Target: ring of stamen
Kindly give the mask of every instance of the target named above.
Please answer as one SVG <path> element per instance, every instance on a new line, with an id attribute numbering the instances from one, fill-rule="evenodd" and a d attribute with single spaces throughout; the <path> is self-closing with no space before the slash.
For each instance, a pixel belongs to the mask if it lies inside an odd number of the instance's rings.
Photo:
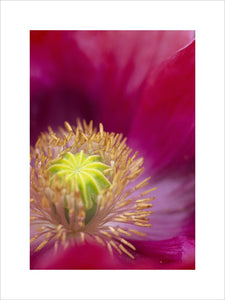
<path id="1" fill-rule="evenodd" d="M 36 252 L 50 242 L 54 243 L 55 251 L 62 244 L 65 248 L 71 243 L 82 243 L 86 240 L 93 241 L 106 246 L 111 254 L 115 252 L 127 254 L 130 258 L 134 258 L 132 252 L 136 249 L 128 239 L 135 237 L 143 238 L 146 234 L 141 229 L 151 227 L 150 220 L 153 197 L 148 195 L 156 188 L 145 189 L 149 182 L 150 177 L 139 182 L 138 177 L 143 173 L 143 158 L 137 158 L 137 152 L 131 156 L 132 151 L 126 144 L 126 139 L 122 139 L 122 134 L 109 133 L 104 131 L 101 123 L 98 131 L 93 126 L 93 121 L 88 124 L 84 121 L 83 126 L 79 119 L 75 128 L 65 121 L 65 129 L 60 128 L 58 134 L 49 127 L 49 133 L 42 133 L 35 146 L 31 151 L 31 224 L 35 229 L 35 233 L 31 238 L 31 243 L 37 242 Z"/>

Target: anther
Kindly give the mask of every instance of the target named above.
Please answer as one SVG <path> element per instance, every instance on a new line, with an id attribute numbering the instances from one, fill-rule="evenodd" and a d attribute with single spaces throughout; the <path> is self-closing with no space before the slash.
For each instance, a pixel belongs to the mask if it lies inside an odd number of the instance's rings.
<path id="1" fill-rule="evenodd" d="M 117 232 L 116 231 L 113 227 L 109 226 L 109 228 L 111 231 L 115 236 L 119 236 L 119 233 Z"/>
<path id="2" fill-rule="evenodd" d="M 125 240 L 126 239 L 121 238 L 120 241 L 124 244 L 131 248 L 132 250 L 136 250 L 136 249 L 132 244 Z"/>
<path id="3" fill-rule="evenodd" d="M 119 232 L 128 236 L 130 236 L 132 235 L 128 232 L 120 228 L 117 228 L 117 232 L 118 230 Z"/>
<path id="4" fill-rule="evenodd" d="M 138 231 L 139 230 L 129 229 L 128 228 L 129 231 L 137 235 L 145 237 L 143 236 L 146 236 L 146 233 Z"/>
<path id="5" fill-rule="evenodd" d="M 158 188 L 159 187 L 156 187 L 152 188 L 148 190 L 141 193 L 141 196 L 144 196 L 153 191 L 157 190 Z"/>
<path id="6" fill-rule="evenodd" d="M 36 252 L 42 249 L 48 242 L 49 241 L 45 240 L 34 250 Z"/>
<path id="7" fill-rule="evenodd" d="M 69 134 L 72 130 L 73 132 L 72 128 L 68 122 L 65 122 L 64 124 L 66 129 L 68 132 Z"/>
<path id="8" fill-rule="evenodd" d="M 121 243 L 119 246 L 119 247 L 121 250 L 131 258 L 134 259 L 134 256 L 128 251 L 126 249 Z"/>

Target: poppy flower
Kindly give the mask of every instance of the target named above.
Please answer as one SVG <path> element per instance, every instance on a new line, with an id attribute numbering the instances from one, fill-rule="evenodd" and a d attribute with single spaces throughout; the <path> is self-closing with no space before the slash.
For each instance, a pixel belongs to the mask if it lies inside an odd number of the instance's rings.
<path id="1" fill-rule="evenodd" d="M 31 248 L 30 265 L 31 269 L 194 269 L 195 265 L 195 124 L 195 48 L 193 32 L 189 31 L 30 31 L 30 137 L 32 149 L 31 162 L 31 219 L 38 219 L 38 209 L 41 217 L 37 223 L 31 221 Z M 99 233 L 93 231 L 93 227 L 102 215 L 101 211 L 106 211 L 104 204 L 110 202 L 114 203 L 103 217 L 108 231 Z M 72 224 L 72 217 L 74 224 L 80 220 L 83 225 L 78 225 L 79 238 L 75 238 L 71 232 L 62 230 Z M 68 190 L 71 199 L 76 198 L 80 208 L 74 211 L 68 204 L 70 198 L 64 199 L 63 188 Z M 80 177 L 70 170 L 79 167 L 77 161 L 83 162 L 89 173 Z M 49 232 L 44 229 L 47 221 L 55 219 L 54 227 L 48 224 Z M 61 206 L 50 201 L 54 195 L 58 195 Z M 57 223 L 58 228 L 52 240 L 50 236 Z M 87 238 L 88 234 L 93 236 L 95 240 Z M 83 234 L 83 227 L 90 228 Z M 47 216 L 42 225 L 43 215 Z"/>

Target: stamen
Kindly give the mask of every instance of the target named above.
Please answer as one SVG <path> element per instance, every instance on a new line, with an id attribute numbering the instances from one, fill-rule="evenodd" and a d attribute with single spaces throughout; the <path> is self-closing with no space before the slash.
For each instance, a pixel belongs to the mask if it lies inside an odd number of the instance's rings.
<path id="1" fill-rule="evenodd" d="M 128 236 L 130 236 L 132 235 L 128 232 L 120 228 L 117 228 L 117 232 L 118 230 L 119 232 Z"/>
<path id="2" fill-rule="evenodd" d="M 136 250 L 134 246 L 130 243 L 124 239 L 122 239 L 124 238 L 120 239 L 120 241 L 129 247 L 133 250 Z"/>
<path id="3" fill-rule="evenodd" d="M 30 243 L 31 243 L 37 239 L 38 237 L 38 235 L 35 235 L 34 237 L 30 239 Z"/>
<path id="4" fill-rule="evenodd" d="M 95 238 L 97 242 L 104 246 L 105 246 L 105 244 L 103 240 L 98 236 L 93 237 Z"/>
<path id="5" fill-rule="evenodd" d="M 85 236 L 83 232 L 80 232 L 81 243 L 82 241 L 83 245 L 85 241 Z"/>
<path id="6" fill-rule="evenodd" d="M 145 209 L 150 208 L 154 205 L 152 204 L 138 204 L 137 207 L 137 209 Z"/>
<path id="7" fill-rule="evenodd" d="M 31 171 L 30 176 L 31 184 L 30 213 L 31 225 L 35 225 L 36 234 L 30 239 L 31 243 L 38 239 L 40 243 L 34 251 L 39 252 L 51 239 L 55 253 L 61 244 L 65 250 L 70 244 L 75 245 L 91 240 L 95 241 L 101 245 L 106 246 L 111 255 L 115 252 L 120 255 L 125 254 L 134 260 L 134 256 L 125 247 L 135 252 L 135 246 L 123 237 L 129 238 L 135 235 L 143 238 L 147 235 L 140 229 L 151 227 L 150 216 L 153 212 L 149 210 L 152 206 L 150 202 L 156 198 L 145 196 L 157 188 L 144 189 L 149 183 L 151 176 L 139 182 L 134 182 L 143 172 L 143 158 L 138 157 L 138 152 L 131 154 L 133 150 L 128 147 L 122 134 L 105 132 L 103 124 L 99 123 L 99 131 L 93 127 L 93 120 L 89 124 L 84 121 L 77 120 L 77 127 L 72 126 L 67 122 L 55 133 L 49 125 L 47 133 L 41 133 L 34 147 L 31 147 Z"/>
<path id="8" fill-rule="evenodd" d="M 136 189 L 138 189 L 142 188 L 147 185 L 149 180 L 150 180 L 151 176 L 147 178 L 140 183 L 135 186 Z"/>
<path id="9" fill-rule="evenodd" d="M 111 256 L 113 256 L 113 252 L 112 248 L 110 244 L 110 242 L 108 242 L 107 245 L 107 247 Z"/>
<path id="10" fill-rule="evenodd" d="M 119 247 L 121 250 L 131 258 L 134 259 L 134 257 L 130 252 L 125 249 L 127 248 L 123 248 L 125 247 L 121 244 L 120 243 Z"/>
<path id="11" fill-rule="evenodd" d="M 130 200 L 127 200 L 118 205 L 118 208 L 125 206 L 128 206 L 126 205 L 130 203 L 133 202 L 133 199 L 128 199 Z"/>
<path id="12" fill-rule="evenodd" d="M 103 137 L 103 135 L 104 131 L 103 126 L 101 122 L 99 125 L 100 136 Z"/>
<path id="13" fill-rule="evenodd" d="M 142 193 L 141 192 L 141 196 L 144 196 L 153 191 L 157 190 L 159 188 L 157 187 L 153 188 L 152 188 Z"/>
<path id="14" fill-rule="evenodd" d="M 109 226 L 109 228 L 111 231 L 115 236 L 119 236 L 119 233 L 117 232 L 116 231 L 113 227 Z"/>
<path id="15" fill-rule="evenodd" d="M 152 225 L 150 224 L 145 224 L 138 222 L 134 222 L 134 226 L 135 225 L 142 227 L 152 227 Z"/>
<path id="16" fill-rule="evenodd" d="M 138 203 L 144 202 L 148 202 L 153 200 L 156 198 L 154 197 L 148 197 L 150 198 L 145 198 L 137 200 L 135 201 Z"/>
<path id="17" fill-rule="evenodd" d="M 40 232 L 43 231 L 45 228 L 45 226 L 43 226 L 39 228 L 36 230 Z"/>
<path id="18" fill-rule="evenodd" d="M 137 235 L 142 236 L 146 236 L 146 233 L 142 232 L 132 229 L 128 229 L 129 231 Z"/>
<path id="19" fill-rule="evenodd" d="M 112 238 L 112 236 L 106 231 L 101 230 L 100 232 L 104 235 L 109 238 Z"/>
<path id="20" fill-rule="evenodd" d="M 66 130 L 69 132 L 67 133 L 71 133 L 72 130 L 73 132 L 72 128 L 68 122 L 66 122 L 64 123 Z"/>
<path id="21" fill-rule="evenodd" d="M 42 249 L 48 242 L 48 240 L 44 240 L 34 251 L 36 252 Z"/>
<path id="22" fill-rule="evenodd" d="M 123 253 L 121 251 L 116 244 L 116 242 L 115 244 L 113 240 L 111 240 L 110 243 L 118 252 L 119 254 Z"/>

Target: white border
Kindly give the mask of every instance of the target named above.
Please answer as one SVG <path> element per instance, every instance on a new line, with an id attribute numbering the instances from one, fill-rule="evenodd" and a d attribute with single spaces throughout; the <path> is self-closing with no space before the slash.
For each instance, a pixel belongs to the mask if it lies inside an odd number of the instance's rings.
<path id="1" fill-rule="evenodd" d="M 224 1 L 118 1 L 113 2 L 109 1 L 3 1 L 1 13 L 2 76 L 1 87 L 1 141 L 2 155 L 1 159 L 2 173 L 1 193 L 2 197 L 1 208 L 1 241 L 2 299 L 128 299 L 223 299 L 224 273 L 224 190 L 224 174 L 223 170 L 224 154 L 223 133 L 224 89 Z M 197 45 L 197 87 L 196 91 L 197 101 L 197 154 L 197 187 L 196 191 L 197 201 L 197 269 L 193 271 L 30 271 L 28 262 L 29 254 L 28 235 L 29 225 L 27 221 L 30 217 L 27 202 L 29 195 L 27 188 L 28 175 L 29 139 L 29 33 L 30 29 L 181 29 L 196 29 Z"/>

